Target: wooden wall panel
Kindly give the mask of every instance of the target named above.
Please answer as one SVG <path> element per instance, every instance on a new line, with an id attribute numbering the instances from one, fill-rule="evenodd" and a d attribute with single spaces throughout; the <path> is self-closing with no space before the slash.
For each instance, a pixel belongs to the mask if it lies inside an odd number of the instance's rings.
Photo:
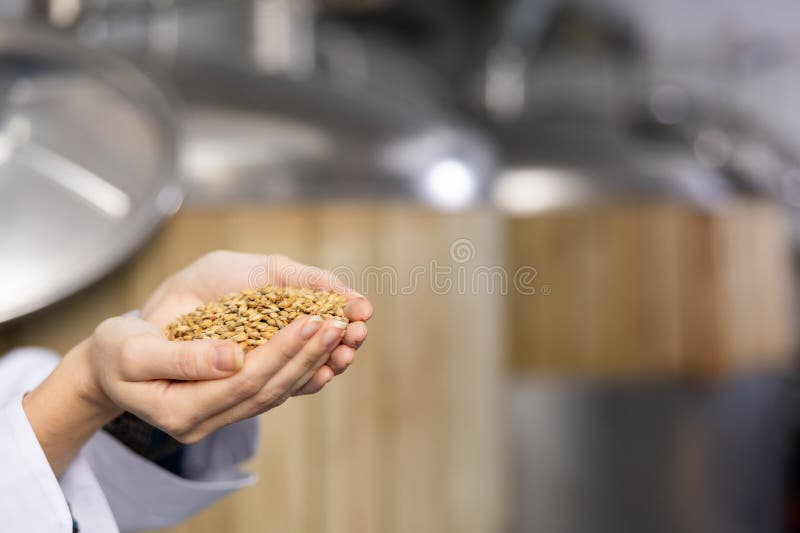
<path id="1" fill-rule="evenodd" d="M 454 267 L 449 248 L 456 239 L 469 239 L 477 254 L 466 267 L 500 264 L 501 227 L 494 213 L 479 211 L 457 214 L 436 213 L 402 204 L 338 204 L 219 210 L 194 208 L 182 210 L 131 263 L 83 293 L 0 332 L 9 345 L 42 344 L 63 352 L 88 334 L 104 318 L 138 307 L 165 277 L 210 250 L 222 248 L 261 253 L 284 253 L 301 261 L 326 267 L 348 266 L 361 279 L 365 272 L 395 271 L 397 286 L 377 288 L 377 277 L 356 280 L 377 307 L 368 340 L 355 365 L 318 396 L 293 399 L 263 417 L 262 451 L 248 466 L 259 475 L 260 481 L 181 525 L 165 530 L 171 533 L 251 533 L 271 531 L 298 533 L 492 533 L 502 530 L 504 485 L 499 442 L 501 431 L 498 401 L 503 360 L 502 294 L 436 294 L 426 277 L 415 290 L 399 294 L 416 267 L 430 268 L 432 260 Z M 41 320 L 50 325 L 44 330 L 36 326 Z"/>
<path id="2" fill-rule="evenodd" d="M 551 294 L 513 294 L 510 303 L 511 354 L 513 371 L 538 375 L 578 376 L 592 378 L 681 378 L 694 379 L 786 365 L 795 348 L 792 263 L 786 222 L 778 208 L 758 201 L 738 201 L 712 211 L 664 203 L 610 205 L 509 218 L 507 261 L 511 268 L 534 265 L 541 284 L 550 288 Z"/>

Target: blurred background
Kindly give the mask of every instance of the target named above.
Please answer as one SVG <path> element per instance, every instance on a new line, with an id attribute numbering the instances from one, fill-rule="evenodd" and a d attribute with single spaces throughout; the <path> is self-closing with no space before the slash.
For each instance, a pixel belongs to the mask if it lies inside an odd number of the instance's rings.
<path id="1" fill-rule="evenodd" d="M 261 481 L 169 532 L 426 533 L 758 533 L 800 530 L 800 422 L 796 332 L 800 236 L 800 36 L 795 29 L 800 7 L 795 1 L 584 0 L 8 0 L 0 8 L 0 349 L 35 343 L 66 352 L 106 317 L 137 308 L 162 279 L 214 248 L 286 255 L 337 271 L 376 304 L 368 342 L 354 367 L 315 398 L 294 399 L 265 416 L 261 453 L 249 466 Z"/>

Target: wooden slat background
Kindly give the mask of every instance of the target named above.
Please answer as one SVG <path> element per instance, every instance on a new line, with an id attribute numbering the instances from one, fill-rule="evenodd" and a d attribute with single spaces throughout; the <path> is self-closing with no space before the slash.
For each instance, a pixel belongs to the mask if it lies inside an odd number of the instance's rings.
<path id="1" fill-rule="evenodd" d="M 755 201 L 738 201 L 711 212 L 668 203 L 632 204 L 559 211 L 508 220 L 507 264 L 513 269 L 528 265 L 537 268 L 537 286 L 549 288 L 551 294 L 513 295 L 510 301 L 511 355 L 513 371 L 540 375 L 600 378 L 640 378 L 701 379 L 761 368 L 786 366 L 795 348 L 792 264 L 787 224 L 781 212 L 771 204 Z"/>
<path id="2" fill-rule="evenodd" d="M 435 294 L 426 278 L 409 294 L 392 294 L 391 288 L 363 287 L 376 307 L 368 339 L 354 367 L 315 397 L 294 399 L 264 416 L 261 453 L 247 466 L 260 475 L 259 483 L 236 494 L 169 532 L 220 532 L 245 533 L 271 531 L 298 533 L 490 533 L 502 530 L 504 476 L 500 438 L 499 392 L 503 357 L 503 308 L 500 294 Z M 138 307 L 163 278 L 208 251 L 220 248 L 262 253 L 282 252 L 304 262 L 330 268 L 345 264 L 360 275 L 370 265 L 394 268 L 400 281 L 395 293 L 405 287 L 414 267 L 430 268 L 431 260 L 454 267 L 449 248 L 456 239 L 469 239 L 476 251 L 475 259 L 462 266 L 498 265 L 502 258 L 501 225 L 493 213 L 481 211 L 444 215 L 403 204 L 337 204 L 287 208 L 185 209 L 129 264 L 88 290 L 49 309 L 0 329 L 0 340 L 6 347 L 37 344 L 63 352 L 86 336 L 104 318 Z"/>

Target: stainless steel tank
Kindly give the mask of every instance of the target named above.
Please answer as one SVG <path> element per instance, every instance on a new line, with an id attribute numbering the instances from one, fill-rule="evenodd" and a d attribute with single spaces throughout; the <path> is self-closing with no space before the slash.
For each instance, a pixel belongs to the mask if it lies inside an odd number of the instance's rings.
<path id="1" fill-rule="evenodd" d="M 515 531 L 590 532 L 679 531 L 686 532 L 779 531 L 782 511 L 783 440 L 787 431 L 783 390 L 794 350 L 792 286 L 789 225 L 777 208 L 763 201 L 738 197 L 716 174 L 692 162 L 693 154 L 670 141 L 626 139 L 620 152 L 613 148 L 617 132 L 536 135 L 536 127 L 530 127 L 525 162 L 506 154 L 507 169 L 500 174 L 494 196 L 509 213 L 507 224 L 509 268 L 535 267 L 538 292 L 513 295 L 510 300 L 510 429 L 514 446 Z"/>
<path id="2" fill-rule="evenodd" d="M 135 252 L 166 217 L 177 212 L 183 197 L 175 170 L 177 149 L 176 130 L 171 107 L 159 88 L 140 71 L 117 57 L 81 46 L 68 36 L 30 26 L 3 24 L 0 39 L 0 88 L 4 103 L 0 122 L 0 279 L 0 323 L 31 313 L 74 293 L 102 277 Z"/>
<path id="3" fill-rule="evenodd" d="M 508 397 L 513 460 L 514 514 L 511 531 L 560 533 L 741 532 L 779 531 L 782 527 L 786 381 L 795 349 L 790 223 L 784 210 L 768 198 L 741 186 L 742 181 L 760 181 L 769 171 L 761 164 L 744 171 L 733 163 L 739 150 L 757 143 L 758 136 L 736 137 L 725 114 L 703 114 L 704 104 L 681 87 L 652 85 L 632 27 L 617 14 L 595 4 L 518 2 L 504 20 L 503 39 L 488 52 L 478 95 L 503 163 L 494 187 L 494 202 L 506 213 L 507 265 L 513 270 L 527 268 L 535 271 L 535 292 L 515 293 L 508 300 L 511 392 Z M 522 27 L 539 28 L 540 32 L 519 32 Z"/>

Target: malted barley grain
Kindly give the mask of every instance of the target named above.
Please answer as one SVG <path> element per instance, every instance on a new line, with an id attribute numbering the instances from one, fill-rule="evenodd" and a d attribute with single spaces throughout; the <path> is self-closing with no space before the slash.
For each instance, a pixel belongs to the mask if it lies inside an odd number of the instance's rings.
<path id="1" fill-rule="evenodd" d="M 298 318 L 307 315 L 318 315 L 325 319 L 334 318 L 347 321 L 344 311 L 345 298 L 340 294 L 304 288 L 266 286 L 258 289 L 248 289 L 238 293 L 229 294 L 199 307 L 192 312 L 179 317 L 164 329 L 168 340 L 226 339 L 236 342 L 247 352 L 265 343 L 278 331 Z"/>

